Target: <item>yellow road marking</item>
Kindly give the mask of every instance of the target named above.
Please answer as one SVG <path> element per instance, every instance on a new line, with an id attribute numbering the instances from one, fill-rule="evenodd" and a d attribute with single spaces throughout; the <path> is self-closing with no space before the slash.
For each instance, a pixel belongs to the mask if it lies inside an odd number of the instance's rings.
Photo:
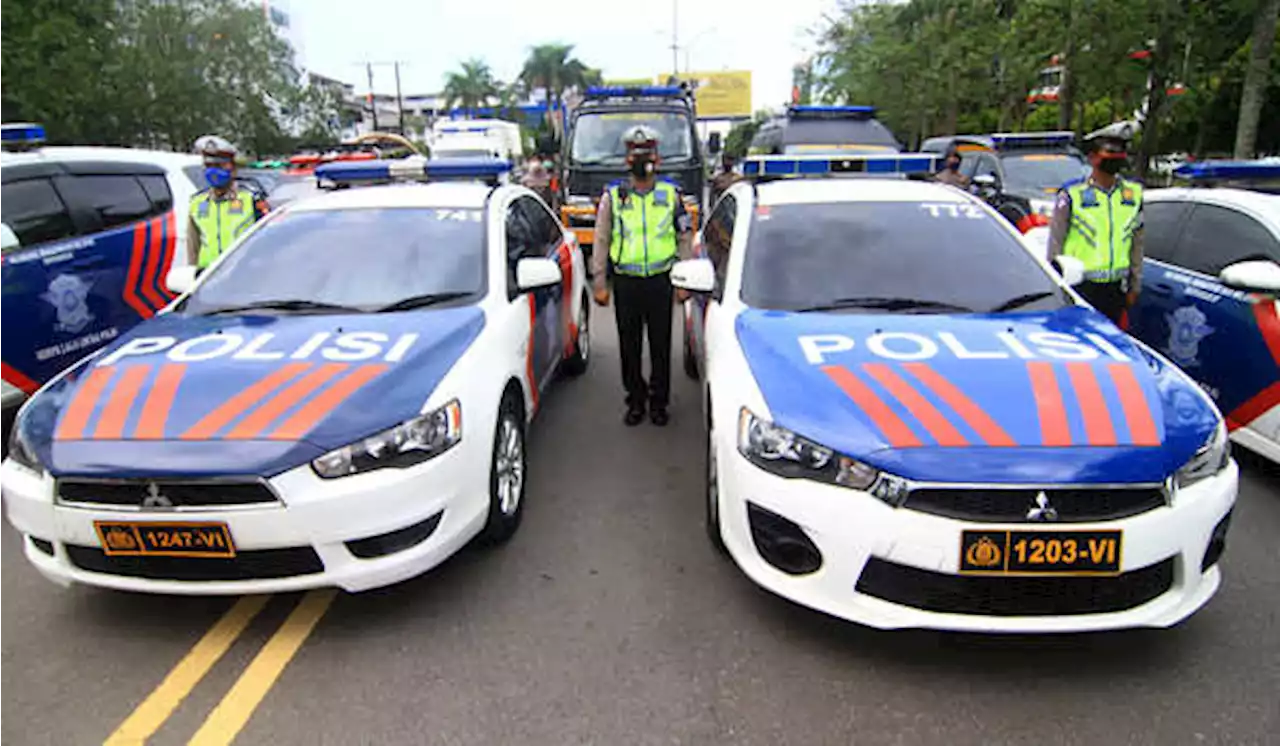
<path id="1" fill-rule="evenodd" d="M 223 746 L 231 744 L 335 598 L 336 590 L 309 591 L 276 633 L 272 636 L 189 742 L 187 746 Z"/>
<path id="2" fill-rule="evenodd" d="M 226 652 L 247 626 L 266 605 L 271 596 L 258 595 L 241 597 L 197 643 L 156 688 L 105 741 L 105 746 L 131 746 L 144 744 L 147 738 L 154 734 L 215 664 Z"/>

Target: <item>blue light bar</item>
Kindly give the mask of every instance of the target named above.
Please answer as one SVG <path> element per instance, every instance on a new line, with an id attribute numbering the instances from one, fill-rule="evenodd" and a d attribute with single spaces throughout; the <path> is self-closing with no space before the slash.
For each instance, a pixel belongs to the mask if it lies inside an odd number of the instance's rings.
<path id="1" fill-rule="evenodd" d="M 822 113 L 845 114 L 873 114 L 877 109 L 872 106 L 857 105 L 843 106 L 813 105 L 793 105 L 789 107 L 789 111 L 801 113 Z"/>
<path id="2" fill-rule="evenodd" d="M 321 165 L 315 169 L 316 179 L 327 180 L 337 184 L 374 183 L 390 181 L 403 181 L 443 179 L 492 179 L 510 171 L 513 165 L 504 159 L 469 158 L 444 158 L 425 161 L 419 158 L 347 162 L 337 161 Z"/>
<path id="3" fill-rule="evenodd" d="M 43 125 L 31 123 L 13 123 L 0 125 L 0 142 L 7 144 L 32 143 L 43 142 L 47 136 Z"/>
<path id="4" fill-rule="evenodd" d="M 1051 132 L 1010 133 L 994 133 L 989 136 L 991 141 L 996 148 L 1000 148 L 1012 146 L 1027 146 L 1068 145 L 1074 143 L 1074 133 L 1069 131 L 1053 131 Z"/>
<path id="5" fill-rule="evenodd" d="M 586 95 L 590 97 L 616 97 L 639 96 L 679 96 L 684 94 L 684 90 L 678 87 L 672 86 L 595 86 L 587 88 Z"/>
<path id="6" fill-rule="evenodd" d="M 1280 179 L 1280 161 L 1229 161 L 1221 160 L 1186 163 L 1174 169 L 1173 173 L 1178 178 L 1194 181 L 1219 180 Z"/>
<path id="7" fill-rule="evenodd" d="M 749 157 L 743 161 L 743 174 L 749 177 L 774 176 L 822 176 L 848 174 L 883 175 L 910 174 L 930 174 L 938 169 L 943 157 L 935 153 L 898 153 L 894 154 L 874 154 L 843 156 L 761 156 Z"/>

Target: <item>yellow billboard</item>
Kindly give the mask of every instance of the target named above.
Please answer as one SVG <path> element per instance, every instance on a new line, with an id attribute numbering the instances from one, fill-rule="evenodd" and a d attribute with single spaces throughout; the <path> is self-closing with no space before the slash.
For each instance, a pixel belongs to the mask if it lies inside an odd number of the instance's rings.
<path id="1" fill-rule="evenodd" d="M 695 82 L 697 111 L 699 118 L 715 118 L 748 117 L 752 115 L 751 71 L 688 72 L 685 77 Z"/>

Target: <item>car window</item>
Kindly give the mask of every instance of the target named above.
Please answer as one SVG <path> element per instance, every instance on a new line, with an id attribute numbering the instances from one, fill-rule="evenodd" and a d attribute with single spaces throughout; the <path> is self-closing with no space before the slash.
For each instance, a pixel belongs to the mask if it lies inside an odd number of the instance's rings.
<path id="1" fill-rule="evenodd" d="M 5 183 L 0 191 L 1 217 L 15 233 L 21 245 L 10 250 L 20 249 L 75 236 L 76 230 L 66 206 L 48 179 L 40 178 Z"/>
<path id="2" fill-rule="evenodd" d="M 1143 244 L 1145 255 L 1153 259 L 1168 262 L 1174 262 L 1174 253 L 1181 234 L 1181 222 L 1189 210 L 1190 202 L 1147 202 L 1142 206 L 1144 227 L 1143 231 L 1144 235 Z"/>
<path id="3" fill-rule="evenodd" d="M 86 209 L 100 221 L 99 229 L 104 230 L 145 219 L 157 213 L 137 177 L 130 175 L 73 175 L 58 178 L 56 187 L 73 209 Z"/>
<path id="4" fill-rule="evenodd" d="M 483 210 L 468 208 L 371 208 L 278 213 L 237 246 L 193 293 L 183 310 L 190 313 L 273 300 L 303 300 L 373 309 L 416 295 L 454 292 L 481 293 L 485 286 Z"/>
<path id="5" fill-rule="evenodd" d="M 140 175 L 138 179 L 152 205 L 152 213 L 162 213 L 172 209 L 173 199 L 166 177 L 159 175 Z"/>
<path id="6" fill-rule="evenodd" d="M 1228 208 L 1205 204 L 1197 204 L 1193 208 L 1182 232 L 1184 237 L 1177 251 L 1174 263 L 1190 269 L 1215 276 L 1231 264 L 1251 259 L 1270 259 L 1280 262 L 1280 249 L 1275 238 L 1266 227 L 1248 215 Z"/>
<path id="7" fill-rule="evenodd" d="M 518 198 L 508 207 L 506 219 L 506 235 L 508 259 L 514 269 L 515 263 L 519 258 L 536 254 L 539 243 L 536 237 L 536 230 L 530 220 L 529 214 L 523 206 Z"/>
<path id="8" fill-rule="evenodd" d="M 715 268 L 717 283 L 714 295 L 717 299 L 722 297 L 737 211 L 736 198 L 727 194 L 719 203 L 709 218 L 703 233 L 703 245 Z"/>
<path id="9" fill-rule="evenodd" d="M 1044 297 L 1017 305 L 1019 310 L 1048 310 L 1069 304 L 1061 289 L 997 217 L 990 216 L 971 204 L 949 203 L 888 202 L 773 204 L 753 216 L 745 255 L 742 298 L 748 305 L 766 309 L 795 310 L 854 299 L 911 299 L 926 304 L 902 312 L 971 310 L 985 313 L 1007 305 L 1010 301 L 1044 293 Z M 850 312 L 886 313 L 883 308 L 849 308 Z"/>
<path id="10" fill-rule="evenodd" d="M 204 175 L 205 167 L 201 164 L 195 164 L 182 167 L 182 171 L 186 176 L 197 191 L 210 187 Z"/>
<path id="11" fill-rule="evenodd" d="M 981 154 L 977 161 L 975 173 L 976 176 L 989 175 L 999 178 L 999 165 L 997 161 L 993 156 L 986 154 Z"/>
<path id="12" fill-rule="evenodd" d="M 527 218 L 534 240 L 534 246 L 530 252 L 539 255 L 544 254 L 554 246 L 558 246 L 563 239 L 563 233 L 557 221 L 537 200 L 527 197 L 521 197 L 516 201 Z"/>
<path id="13" fill-rule="evenodd" d="M 1006 189 L 1054 194 L 1063 184 L 1086 175 L 1090 172 L 1090 167 L 1081 156 L 1065 153 L 1028 153 L 1016 155 L 1006 155 L 1001 158 Z"/>
<path id="14" fill-rule="evenodd" d="M 788 121 L 782 133 L 783 153 L 849 152 L 858 150 L 854 145 L 865 146 L 875 150 L 898 150 L 899 144 L 889 129 L 874 118 L 865 120 L 855 119 L 793 119 Z M 851 146 L 846 150 L 828 150 L 822 146 Z"/>

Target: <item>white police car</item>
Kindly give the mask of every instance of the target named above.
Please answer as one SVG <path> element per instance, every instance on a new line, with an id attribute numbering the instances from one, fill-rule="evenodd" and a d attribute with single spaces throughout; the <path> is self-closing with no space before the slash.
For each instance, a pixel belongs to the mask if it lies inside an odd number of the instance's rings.
<path id="1" fill-rule="evenodd" d="M 589 362 L 588 308 L 582 254 L 550 211 L 528 190 L 517 186 L 432 180 L 494 178 L 510 164 L 490 162 L 410 162 L 332 163 L 317 174 L 336 186 L 389 180 L 393 172 L 425 174 L 429 183 L 344 189 L 290 203 L 259 224 L 194 282 L 192 268 L 176 268 L 168 279 L 180 296 L 166 310 L 45 385 L 20 410 L 2 473 L 9 520 L 24 536 L 27 558 L 54 581 L 165 593 L 255 593 L 334 585 L 352 592 L 401 581 L 435 566 L 474 538 L 501 543 L 519 527 L 524 503 L 526 427 L 558 370 L 580 374 Z"/>
<path id="2" fill-rule="evenodd" d="M 1207 602 L 1221 583 L 1218 565 L 1239 481 L 1221 417 L 1212 402 L 1184 373 L 1115 327 L 1068 289 L 1083 273 L 1078 260 L 1062 259 L 1060 276 L 1021 244 L 1016 229 L 978 198 L 942 185 L 895 179 L 817 177 L 834 171 L 928 171 L 915 154 L 825 159 L 782 156 L 747 161 L 746 173 L 800 176 L 736 184 L 714 209 L 700 239 L 702 256 L 674 266 L 673 284 L 701 295 L 694 309 L 707 429 L 706 509 L 709 534 L 757 584 L 802 604 L 880 629 L 914 627 L 980 631 L 1057 632 L 1176 624 Z"/>

